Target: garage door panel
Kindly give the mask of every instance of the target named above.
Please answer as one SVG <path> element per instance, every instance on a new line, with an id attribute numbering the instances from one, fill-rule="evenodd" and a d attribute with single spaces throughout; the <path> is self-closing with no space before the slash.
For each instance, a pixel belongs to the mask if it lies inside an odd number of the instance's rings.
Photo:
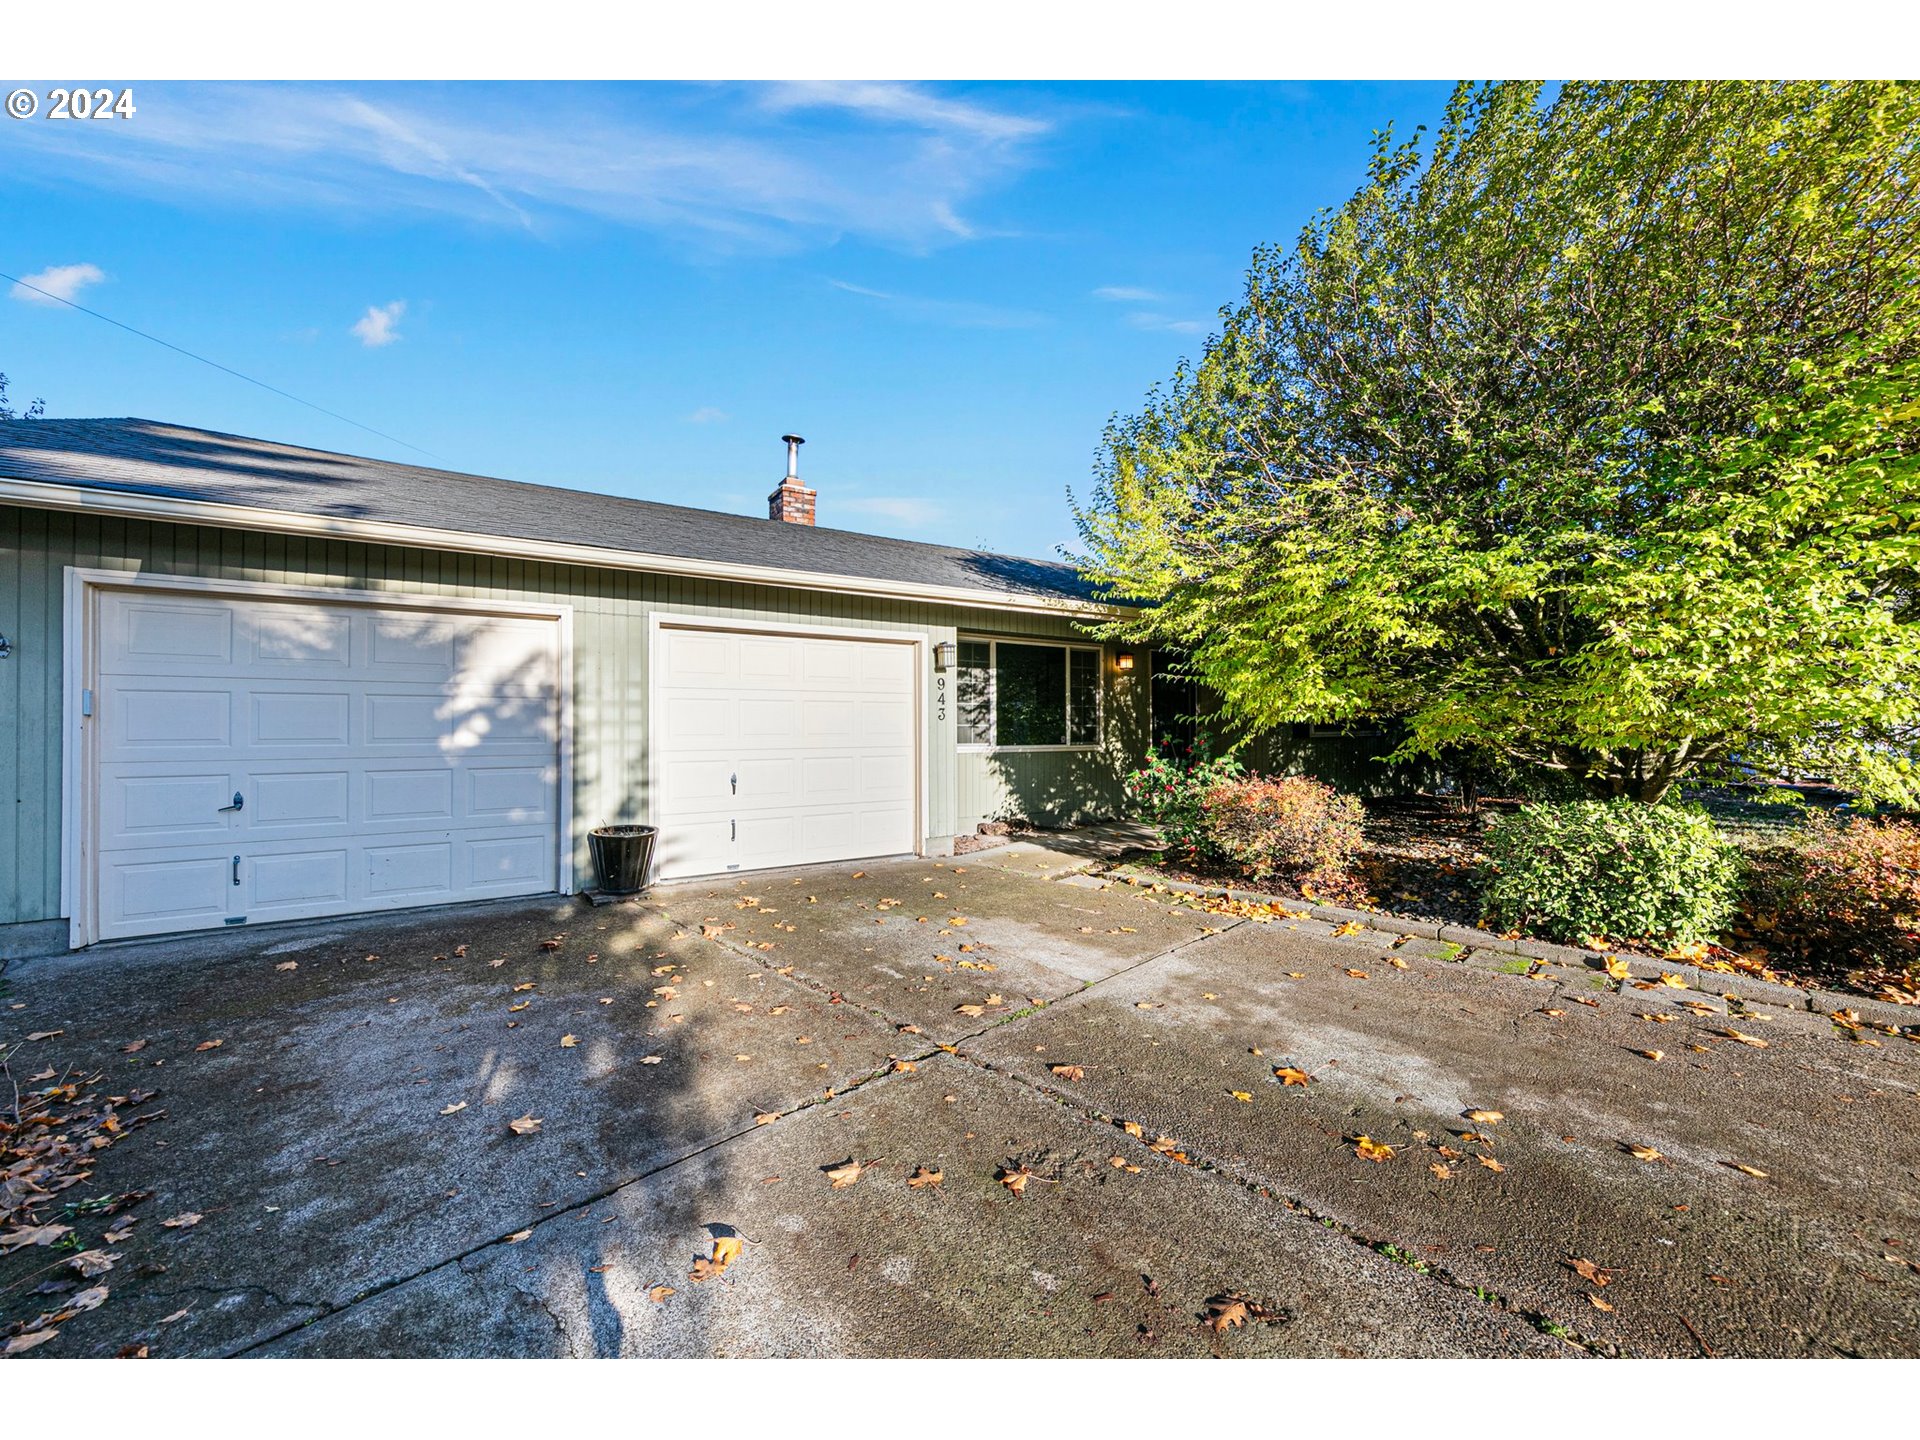
<path id="1" fill-rule="evenodd" d="M 912 712 L 911 704 L 904 700 L 885 700 L 865 699 L 858 703 L 856 741 L 863 747 L 910 744 Z"/>
<path id="2" fill-rule="evenodd" d="M 800 764 L 803 780 L 801 797 L 808 806 L 837 805 L 852 802 L 859 797 L 858 779 L 862 766 L 861 757 L 849 754 L 807 756 Z"/>
<path id="3" fill-rule="evenodd" d="M 860 650 L 865 647 L 855 643 L 818 640 L 809 640 L 788 648 L 801 657 L 806 683 L 811 686 L 851 687 L 858 684 L 861 671 Z"/>
<path id="4" fill-rule="evenodd" d="M 779 688 L 790 688 L 800 674 L 801 658 L 793 646 L 773 637 L 759 638 L 748 636 L 741 639 L 738 645 L 738 679 L 743 689 L 771 684 Z"/>
<path id="5" fill-rule="evenodd" d="M 665 753 L 677 754 L 730 748 L 737 740 L 738 731 L 736 702 L 729 697 L 696 693 L 669 695 L 659 709 L 662 722 L 660 739 Z"/>
<path id="6" fill-rule="evenodd" d="M 895 754 L 870 754 L 859 757 L 857 798 L 868 803 L 885 800 L 902 801 L 910 799 L 914 788 L 912 757 L 907 753 Z"/>
<path id="7" fill-rule="evenodd" d="M 248 718 L 246 738 L 257 747 L 346 747 L 352 743 L 352 695 L 344 689 L 339 691 L 255 691 L 247 696 L 246 711 Z"/>
<path id="8" fill-rule="evenodd" d="M 343 603 L 256 602 L 220 597 L 105 594 L 101 596 L 96 708 L 99 898 L 94 933 L 105 938 L 248 921 L 310 917 L 553 889 L 559 881 L 559 625 L 554 620 Z M 246 796 L 242 810 L 228 809 L 236 789 Z"/>
<path id="9" fill-rule="evenodd" d="M 463 847 L 466 861 L 465 888 L 472 890 L 540 885 L 550 885 L 554 861 L 552 848 L 540 837 L 520 835 L 486 839 L 469 839 Z"/>
<path id="10" fill-rule="evenodd" d="M 506 822 L 519 824 L 551 821 L 555 818 L 552 807 L 555 776 L 549 767 L 472 767 L 464 770 L 467 797 L 466 814 L 468 818 L 496 824 Z"/>
<path id="11" fill-rule="evenodd" d="M 720 873 L 734 866 L 734 830 L 728 819 L 699 818 L 682 813 L 662 825 L 657 841 L 655 871 L 661 877 Z"/>
<path id="12" fill-rule="evenodd" d="M 228 665 L 234 654 L 234 614 L 228 606 L 141 597 L 111 596 L 104 607 L 105 660 L 155 668 L 172 667 L 186 661 Z"/>
<path id="13" fill-rule="evenodd" d="M 349 899 L 350 850 L 345 846 L 252 856 L 241 865 L 246 914 L 252 919 L 262 918 L 263 913 L 279 908 L 324 904 L 343 907 Z"/>
<path id="14" fill-rule="evenodd" d="M 407 844 L 370 845 L 363 851 L 366 892 L 370 897 L 389 897 L 399 895 L 439 895 L 448 893 L 453 887 L 452 843 L 449 839 Z"/>
<path id="15" fill-rule="evenodd" d="M 735 678 L 734 647 L 728 643 L 731 637 L 711 633 L 668 629 L 661 632 L 661 676 L 667 684 L 677 686 L 708 684 L 718 685 Z"/>
<path id="16" fill-rule="evenodd" d="M 739 744 L 749 747 L 787 743 L 794 737 L 800 720 L 801 706 L 791 697 L 764 698 L 741 698 L 737 703 L 738 711 L 737 735 Z"/>
<path id="17" fill-rule="evenodd" d="M 311 672 L 330 675 L 348 671 L 354 662 L 353 623 L 350 615 L 299 606 L 268 606 L 251 611 L 246 621 L 252 640 L 252 655 L 255 667 L 277 673 Z"/>
<path id="18" fill-rule="evenodd" d="M 807 746 L 833 746 L 859 743 L 856 725 L 858 707 L 853 701 L 841 699 L 809 698 L 802 706 L 798 736 Z"/>
<path id="19" fill-rule="evenodd" d="M 100 705 L 104 720 L 110 716 L 121 753 L 134 754 L 186 748 L 197 750 L 228 747 L 233 739 L 233 698 L 229 692 L 175 687 L 144 687 L 133 685 L 116 691 Z"/>
<path id="20" fill-rule="evenodd" d="M 230 903 L 231 863 L 228 854 L 176 855 L 163 860 L 147 860 L 137 853 L 105 856 L 100 879 L 104 913 L 122 918 L 129 934 L 184 928 L 197 923 L 223 924 Z"/>
<path id="21" fill-rule="evenodd" d="M 309 770 L 267 774 L 254 773 L 243 777 L 242 792 L 247 798 L 243 823 L 247 829 L 269 829 L 312 825 L 341 826 L 351 821 L 351 772 L 344 769 L 327 771 Z"/>
<path id="22" fill-rule="evenodd" d="M 142 773 L 134 767 L 116 766 L 102 772 L 103 846 L 211 843 L 230 829 L 228 818 L 220 809 L 230 803 L 232 776 L 225 769 L 195 773 Z"/>

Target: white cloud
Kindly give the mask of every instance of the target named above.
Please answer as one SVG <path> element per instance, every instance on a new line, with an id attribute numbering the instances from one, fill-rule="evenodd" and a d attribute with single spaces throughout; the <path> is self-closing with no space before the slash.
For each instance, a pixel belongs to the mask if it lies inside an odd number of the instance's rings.
<path id="1" fill-rule="evenodd" d="M 50 266 L 15 283 L 10 292 L 11 298 L 39 305 L 53 305 L 63 301 L 74 301 L 85 287 L 100 283 L 106 279 L 104 272 L 96 265 L 89 263 Z"/>
<path id="2" fill-rule="evenodd" d="M 580 217 L 685 236 L 703 251 L 775 251 L 832 244 L 850 235 L 912 252 L 998 232 L 969 216 L 976 203 L 1033 163 L 1035 146 L 1055 122 L 918 85 L 858 84 L 649 86 L 570 92 L 565 123 L 531 124 L 528 117 L 556 101 L 538 87 L 194 84 L 155 85 L 138 127 L 16 126 L 9 129 L 8 177 L 139 192 L 177 204 L 319 209 L 351 217 L 436 214 L 543 231 Z"/>
<path id="3" fill-rule="evenodd" d="M 827 283 L 840 291 L 873 300 L 902 318 L 916 322 L 972 329 L 1013 329 L 1032 328 L 1046 324 L 1048 317 L 1035 312 L 971 301 L 909 296 L 875 289 L 836 279 L 829 279 Z"/>
<path id="4" fill-rule="evenodd" d="M 407 309 L 405 300 L 395 300 L 384 306 L 370 306 L 365 313 L 351 328 L 351 333 L 358 337 L 366 348 L 377 348 L 391 344 L 402 338 L 395 328 Z"/>
<path id="5" fill-rule="evenodd" d="M 946 508 L 937 502 L 909 496 L 829 497 L 830 503 L 836 508 L 863 514 L 878 516 L 911 527 L 922 528 L 931 527 L 946 516 Z"/>
<path id="6" fill-rule="evenodd" d="M 730 418 L 729 413 L 715 406 L 703 406 L 696 409 L 685 417 L 689 423 L 704 425 L 724 422 Z"/>
<path id="7" fill-rule="evenodd" d="M 1151 331 L 1165 331 L 1183 334 L 1204 334 L 1208 328 L 1208 321 L 1176 318 L 1153 312 L 1134 312 L 1126 317 L 1127 323 L 1134 328 Z"/>
<path id="8" fill-rule="evenodd" d="M 1130 303 L 1158 303 L 1163 297 L 1157 292 L 1139 287 L 1123 286 L 1101 286 L 1091 292 L 1094 297 L 1104 301 Z"/>

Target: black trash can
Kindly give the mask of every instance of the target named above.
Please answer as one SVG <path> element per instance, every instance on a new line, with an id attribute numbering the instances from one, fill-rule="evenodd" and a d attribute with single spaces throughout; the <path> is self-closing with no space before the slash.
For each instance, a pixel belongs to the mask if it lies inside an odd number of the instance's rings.
<path id="1" fill-rule="evenodd" d="M 652 858 L 658 827 L 643 825 L 615 825 L 596 828 L 589 833 L 590 849 L 600 892 L 614 895 L 631 895 L 645 890 L 650 883 Z"/>

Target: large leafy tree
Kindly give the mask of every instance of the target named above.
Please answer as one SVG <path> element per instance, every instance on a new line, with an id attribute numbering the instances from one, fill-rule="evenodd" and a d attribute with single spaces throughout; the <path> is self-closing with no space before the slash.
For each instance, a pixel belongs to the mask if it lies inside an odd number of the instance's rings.
<path id="1" fill-rule="evenodd" d="M 1677 781 L 1739 764 L 1835 768 L 1872 795 L 1913 803 L 1920 795 L 1910 755 L 1920 710 L 1920 263 L 1920 88 L 1899 84 L 1651 83 L 1540 85 L 1460 86 L 1431 140 L 1378 136 L 1366 183 L 1341 209 L 1317 216 L 1293 246 L 1257 251 L 1241 301 L 1201 357 L 1109 430 L 1098 486 L 1078 512 L 1085 569 L 1115 597 L 1145 605 L 1114 633 L 1180 648 L 1231 719 L 1250 731 L 1283 722 L 1394 715 L 1405 727 L 1401 755 L 1471 752 L 1576 779 L 1599 793 L 1656 801 Z"/>

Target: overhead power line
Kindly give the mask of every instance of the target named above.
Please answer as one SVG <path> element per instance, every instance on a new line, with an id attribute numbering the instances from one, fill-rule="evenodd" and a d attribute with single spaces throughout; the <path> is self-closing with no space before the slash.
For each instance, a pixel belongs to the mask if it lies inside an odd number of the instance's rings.
<path id="1" fill-rule="evenodd" d="M 322 406 L 118 320 L 19 278 L 0 271 L 0 279 L 97 319 L 122 330 L 336 420 L 414 452 L 437 460 L 443 458 L 430 451 Z"/>

